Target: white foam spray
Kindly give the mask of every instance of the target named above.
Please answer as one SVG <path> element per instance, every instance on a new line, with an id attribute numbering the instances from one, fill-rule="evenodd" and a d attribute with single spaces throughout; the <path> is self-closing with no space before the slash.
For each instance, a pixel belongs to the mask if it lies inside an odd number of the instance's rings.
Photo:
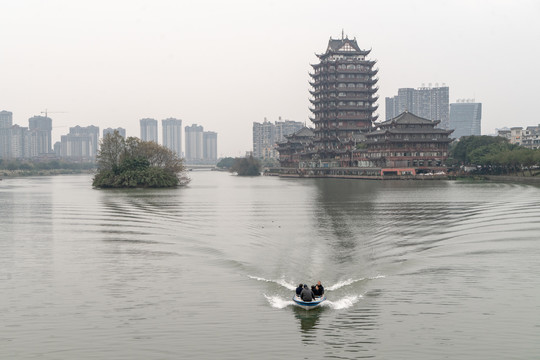
<path id="1" fill-rule="evenodd" d="M 269 303 L 273 308 L 282 309 L 290 305 L 294 305 L 294 302 L 291 300 L 284 299 L 280 297 L 275 295 L 271 296 L 264 294 L 265 297 Z"/>
<path id="2" fill-rule="evenodd" d="M 327 300 L 320 305 L 322 306 L 329 307 L 336 310 L 346 309 L 351 307 L 360 300 L 363 296 L 361 295 L 350 295 L 338 300 L 333 301 L 329 300 Z"/>
<path id="3" fill-rule="evenodd" d="M 295 290 L 296 288 L 297 287 L 293 284 L 289 282 L 288 282 L 284 279 L 283 278 L 278 280 L 271 280 L 260 277 L 259 277 L 248 275 L 249 278 L 259 281 L 269 282 L 277 284 L 289 290 Z"/>
<path id="4" fill-rule="evenodd" d="M 349 279 L 341 281 L 333 285 L 326 287 L 326 290 L 333 291 L 341 288 L 355 283 L 358 282 L 366 280 L 372 280 L 386 277 L 383 275 L 378 275 L 374 277 L 373 277 L 354 279 Z"/>

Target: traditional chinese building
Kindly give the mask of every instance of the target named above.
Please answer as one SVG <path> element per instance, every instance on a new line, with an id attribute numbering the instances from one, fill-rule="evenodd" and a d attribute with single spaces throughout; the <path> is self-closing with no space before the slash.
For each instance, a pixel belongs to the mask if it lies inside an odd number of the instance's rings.
<path id="1" fill-rule="evenodd" d="M 394 118 L 378 124 L 378 129 L 366 134 L 365 149 L 353 153 L 354 165 L 360 167 L 381 167 L 381 175 L 414 175 L 425 172 L 433 172 L 439 170 L 445 170 L 444 163 L 448 156 L 448 148 L 452 139 L 448 136 L 454 131 L 436 128 L 440 121 L 433 121 L 419 117 L 406 111 Z"/>
<path id="2" fill-rule="evenodd" d="M 310 75 L 312 79 L 310 83 L 312 87 L 311 93 L 313 97 L 310 101 L 314 106 L 310 109 L 314 115 L 311 119 L 315 126 L 314 133 L 313 151 L 307 153 L 322 167 L 329 167 L 342 166 L 346 152 L 353 148 L 363 132 L 370 131 L 374 122 L 378 117 L 373 115 L 377 108 L 375 104 L 377 88 L 375 85 L 378 80 L 375 76 L 378 70 L 374 69 L 375 61 L 366 59 L 371 50 L 364 50 L 360 49 L 355 39 L 344 38 L 338 40 L 330 39 L 325 53 L 316 55 L 320 60 L 319 64 L 312 65 L 314 72 Z"/>
<path id="3" fill-rule="evenodd" d="M 286 140 L 282 142 L 277 143 L 277 148 L 279 155 L 280 166 L 284 168 L 298 168 L 301 158 L 306 156 L 306 152 L 312 147 L 314 136 L 313 130 L 309 128 L 305 127 L 292 134 L 285 136 Z"/>

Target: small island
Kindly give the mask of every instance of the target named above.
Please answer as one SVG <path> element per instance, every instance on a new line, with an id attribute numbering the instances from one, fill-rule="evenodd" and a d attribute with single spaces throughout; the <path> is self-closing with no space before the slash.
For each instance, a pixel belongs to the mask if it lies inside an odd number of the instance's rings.
<path id="1" fill-rule="evenodd" d="M 100 148 L 97 155 L 97 172 L 93 179 L 92 185 L 97 188 L 158 188 L 173 187 L 187 184 L 189 180 L 182 159 L 174 152 L 154 142 L 146 142 L 134 137 L 123 138 L 116 130 L 113 134 L 108 134 L 100 141 Z"/>
<path id="2" fill-rule="evenodd" d="M 239 176 L 257 176 L 261 175 L 262 163 L 261 165 L 260 161 L 252 156 L 242 158 L 232 158 L 230 157 L 222 159 L 217 165 L 217 169 L 226 169 L 237 174 Z"/>

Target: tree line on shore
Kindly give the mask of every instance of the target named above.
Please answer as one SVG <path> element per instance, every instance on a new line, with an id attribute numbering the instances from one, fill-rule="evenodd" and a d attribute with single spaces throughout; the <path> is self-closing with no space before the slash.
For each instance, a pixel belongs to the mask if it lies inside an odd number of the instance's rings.
<path id="1" fill-rule="evenodd" d="M 34 175 L 64 173 L 77 173 L 90 171 L 95 168 L 95 164 L 92 162 L 76 162 L 56 159 L 46 160 L 31 160 L 27 159 L 23 160 L 7 159 L 0 159 L 0 169 L 5 177 L 6 176 L 11 174 L 24 175 Z"/>
<path id="2" fill-rule="evenodd" d="M 102 139 L 96 162 L 76 162 L 56 159 L 48 160 L 26 160 L 0 159 L 0 170 L 5 170 L 4 175 L 11 173 L 30 175 L 38 175 L 43 173 L 80 172 L 93 170 L 97 165 L 97 173 L 93 180 L 93 187 L 164 187 L 181 185 L 189 182 L 183 162 L 174 152 L 153 142 L 146 142 L 134 137 L 126 139 L 115 133 Z M 514 144 L 510 144 L 506 138 L 490 136 L 468 136 L 456 141 L 451 145 L 446 165 L 457 173 L 464 167 L 474 167 L 473 173 L 499 175 L 518 174 L 534 176 L 540 173 L 540 149 L 530 149 Z M 258 159 L 250 156 L 236 158 L 228 157 L 221 159 L 216 167 L 235 172 L 241 176 L 259 176 L 263 166 L 276 166 L 276 163 L 264 164 Z"/>
<path id="3" fill-rule="evenodd" d="M 452 144 L 450 151 L 450 156 L 446 164 L 457 170 L 462 166 L 469 167 L 475 167 L 474 172 L 482 174 L 502 175 L 522 173 L 524 176 L 526 172 L 531 176 L 535 176 L 538 172 L 540 165 L 540 149 L 530 149 L 514 144 L 510 144 L 508 140 L 504 138 L 496 136 L 467 136 Z"/>

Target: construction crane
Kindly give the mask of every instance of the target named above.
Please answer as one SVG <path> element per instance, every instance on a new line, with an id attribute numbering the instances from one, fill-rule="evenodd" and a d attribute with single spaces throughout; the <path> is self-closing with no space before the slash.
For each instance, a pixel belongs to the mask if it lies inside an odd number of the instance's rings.
<path id="1" fill-rule="evenodd" d="M 59 112 L 48 112 L 47 108 L 46 110 L 41 112 L 41 114 L 45 114 L 45 117 L 48 117 L 47 115 L 49 114 L 47 113 L 66 113 L 61 111 Z"/>

